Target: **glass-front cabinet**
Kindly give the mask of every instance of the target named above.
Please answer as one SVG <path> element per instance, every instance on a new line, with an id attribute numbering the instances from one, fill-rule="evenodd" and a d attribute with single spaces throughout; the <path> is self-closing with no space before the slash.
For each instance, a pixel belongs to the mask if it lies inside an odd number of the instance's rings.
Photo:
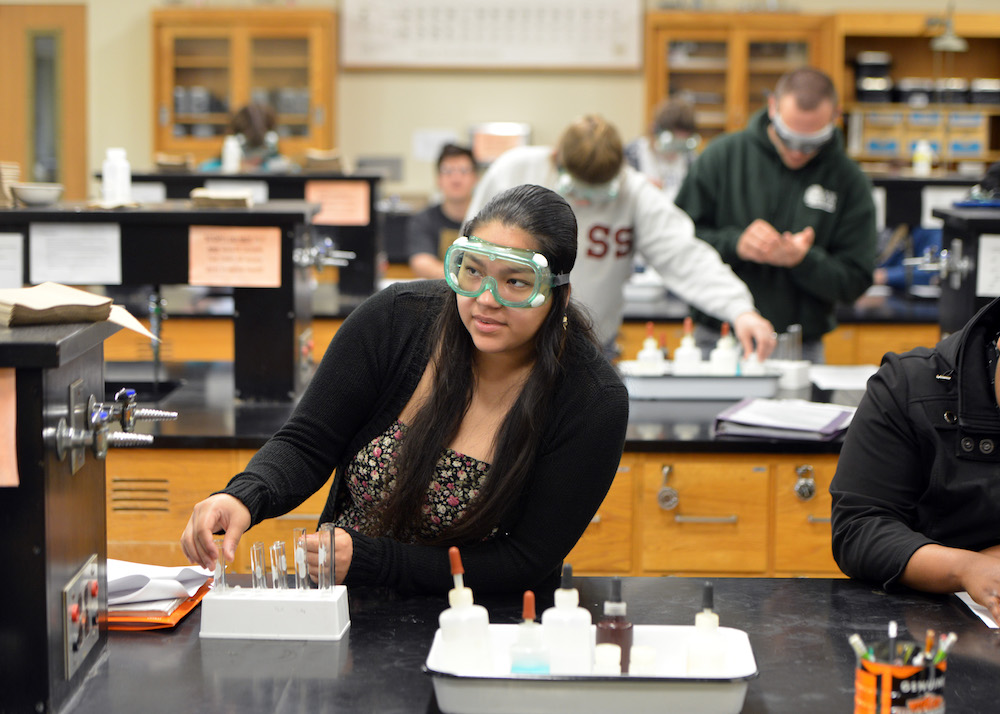
<path id="1" fill-rule="evenodd" d="M 250 102 L 270 105 L 276 116 L 281 152 L 293 158 L 303 155 L 308 148 L 327 149 L 333 148 L 333 85 L 335 73 L 335 15 L 332 11 L 265 8 L 253 10 L 171 9 L 153 11 L 155 58 L 155 151 L 171 154 L 187 155 L 199 161 L 219 155 L 233 113 Z"/>
<path id="2" fill-rule="evenodd" d="M 788 70 L 807 64 L 825 69 L 829 22 L 822 16 L 770 14 L 655 12 L 646 15 L 646 48 L 647 120 L 651 118 L 658 103 L 669 96 L 684 92 L 695 103 L 698 132 L 707 139 L 725 131 L 734 131 L 743 128 L 752 113 L 766 104 L 766 98 L 779 77 Z"/>

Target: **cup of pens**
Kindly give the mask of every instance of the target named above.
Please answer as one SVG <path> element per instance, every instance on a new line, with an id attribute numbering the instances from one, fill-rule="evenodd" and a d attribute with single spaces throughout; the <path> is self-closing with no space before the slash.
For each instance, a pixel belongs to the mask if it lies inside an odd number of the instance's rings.
<path id="1" fill-rule="evenodd" d="M 928 630 L 922 643 L 900 636 L 896 621 L 890 621 L 887 639 L 866 645 L 859 634 L 850 635 L 849 640 L 856 653 L 857 663 L 855 675 L 855 714 L 900 714 L 918 711 L 927 714 L 945 714 L 944 690 L 948 651 L 956 640 L 955 632 L 938 637 L 933 630 Z"/>

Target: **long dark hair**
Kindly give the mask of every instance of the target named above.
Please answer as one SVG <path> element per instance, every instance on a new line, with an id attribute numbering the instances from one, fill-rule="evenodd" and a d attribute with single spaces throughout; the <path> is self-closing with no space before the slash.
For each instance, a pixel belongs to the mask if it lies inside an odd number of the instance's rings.
<path id="1" fill-rule="evenodd" d="M 520 495 L 530 475 L 550 413 L 554 392 L 563 369 L 568 340 L 594 340 L 589 319 L 569 298 L 568 284 L 551 288 L 551 308 L 535 336 L 535 362 L 520 394 L 506 416 L 495 439 L 494 457 L 480 490 L 459 521 L 438 537 L 419 542 L 460 544 L 479 541 L 489 534 Z M 457 300 L 449 295 L 434 325 L 431 343 L 434 377 L 430 396 L 412 419 L 397 458 L 396 487 L 385 502 L 381 515 L 381 532 L 398 537 L 419 537 L 423 503 L 442 452 L 456 436 L 475 389 L 474 344 L 458 313 Z M 577 221 L 569 204 L 557 193 L 536 185 L 521 185 L 502 192 L 489 201 L 474 218 L 464 226 L 463 235 L 474 235 L 478 227 L 494 222 L 524 231 L 536 240 L 540 251 L 548 260 L 553 274 L 569 272 L 575 263 L 577 251 Z"/>

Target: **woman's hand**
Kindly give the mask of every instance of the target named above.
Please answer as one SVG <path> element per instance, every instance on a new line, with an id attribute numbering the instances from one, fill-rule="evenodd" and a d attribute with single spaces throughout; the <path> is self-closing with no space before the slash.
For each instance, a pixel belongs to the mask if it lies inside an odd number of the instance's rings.
<path id="1" fill-rule="evenodd" d="M 213 534 L 220 531 L 225 531 L 223 543 L 223 556 L 226 562 L 232 562 L 235 556 L 236 547 L 243 533 L 249 528 L 251 521 L 250 512 L 242 502 L 229 494 L 216 494 L 196 504 L 181 537 L 182 550 L 190 562 L 210 570 L 215 569 L 219 554 L 213 540 Z"/>
<path id="2" fill-rule="evenodd" d="M 340 528 L 334 528 L 334 542 L 335 558 L 334 567 L 336 584 L 343 584 L 352 561 L 353 553 L 353 541 L 349 533 Z M 310 577 L 315 583 L 318 579 L 319 547 L 319 532 L 306 535 L 306 542 L 307 560 Z"/>

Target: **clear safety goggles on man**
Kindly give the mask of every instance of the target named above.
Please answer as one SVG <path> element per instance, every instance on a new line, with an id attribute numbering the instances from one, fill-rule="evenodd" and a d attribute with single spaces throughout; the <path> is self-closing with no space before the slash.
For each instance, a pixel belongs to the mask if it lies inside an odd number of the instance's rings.
<path id="1" fill-rule="evenodd" d="M 789 128 L 781 118 L 780 113 L 774 112 L 771 121 L 776 134 L 782 143 L 788 150 L 808 154 L 815 153 L 833 138 L 834 132 L 833 122 L 816 132 L 808 133 L 797 132 Z"/>
<path id="2" fill-rule="evenodd" d="M 446 281 L 453 291 L 462 296 L 476 298 L 488 289 L 500 305 L 513 308 L 538 307 L 546 302 L 552 287 L 569 283 L 569 273 L 552 275 L 545 255 L 529 250 L 500 246 L 486 242 L 474 236 L 462 236 L 449 247 L 444 260 Z"/>
<path id="3" fill-rule="evenodd" d="M 610 202 L 616 199 L 620 191 L 621 179 L 619 175 L 607 182 L 599 184 L 587 183 L 575 178 L 565 169 L 560 169 L 555 188 L 556 192 L 571 202 L 587 205 L 600 204 Z"/>

